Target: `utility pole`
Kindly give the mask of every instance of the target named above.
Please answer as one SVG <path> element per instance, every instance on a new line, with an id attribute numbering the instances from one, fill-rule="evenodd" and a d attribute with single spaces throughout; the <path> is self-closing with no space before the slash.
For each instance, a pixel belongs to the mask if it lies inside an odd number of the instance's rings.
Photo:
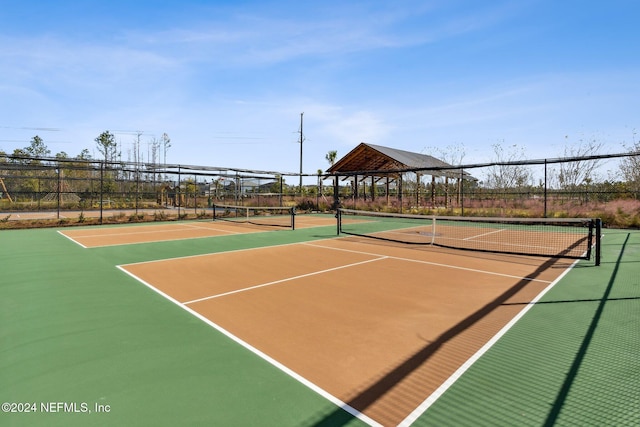
<path id="1" fill-rule="evenodd" d="M 304 142 L 303 133 L 303 116 L 304 112 L 302 112 L 300 116 L 301 116 L 300 123 L 300 172 L 299 183 L 300 193 L 302 196 L 302 185 L 303 163 L 303 140 Z"/>

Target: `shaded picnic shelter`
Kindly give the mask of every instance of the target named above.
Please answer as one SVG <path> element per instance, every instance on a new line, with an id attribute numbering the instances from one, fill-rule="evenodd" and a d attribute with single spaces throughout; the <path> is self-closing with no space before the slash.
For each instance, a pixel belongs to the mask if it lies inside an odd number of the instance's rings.
<path id="1" fill-rule="evenodd" d="M 388 205 L 393 193 L 401 203 L 403 195 L 414 198 L 418 204 L 422 195 L 427 196 L 434 207 L 436 203 L 436 178 L 444 178 L 444 186 L 446 194 L 444 201 L 445 207 L 448 203 L 450 179 L 454 181 L 457 195 L 461 196 L 463 180 L 474 180 L 474 178 L 460 168 L 449 164 L 433 156 L 377 145 L 362 142 L 348 153 L 333 164 L 327 171 L 327 176 L 334 176 L 334 198 L 338 199 L 340 182 L 350 181 L 353 188 L 353 196 L 355 201 L 361 197 L 365 200 L 374 200 L 382 194 Z M 403 188 L 407 186 L 409 175 L 414 192 L 408 194 Z M 431 185 L 423 184 L 421 179 L 425 176 L 431 176 Z"/>

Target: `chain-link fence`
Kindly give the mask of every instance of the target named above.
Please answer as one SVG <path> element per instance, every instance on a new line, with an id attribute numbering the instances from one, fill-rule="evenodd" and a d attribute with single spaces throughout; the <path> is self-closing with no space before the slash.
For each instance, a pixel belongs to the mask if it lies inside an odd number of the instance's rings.
<path id="1" fill-rule="evenodd" d="M 256 206 L 295 206 L 300 211 L 328 211 L 338 206 L 383 211 L 473 216 L 550 217 L 601 217 L 609 226 L 640 227 L 640 173 L 633 175 L 638 167 L 638 152 L 630 154 L 483 164 L 429 170 L 369 171 L 348 172 L 337 175 L 316 175 L 316 185 L 293 186 L 286 183 L 287 175 L 276 172 L 194 166 L 115 162 L 93 160 L 0 156 L 0 222 L 23 220 L 33 221 L 34 225 L 127 222 L 212 217 L 212 204 Z M 599 162 L 608 158 L 626 162 L 627 174 L 601 179 L 594 171 Z"/>
<path id="2" fill-rule="evenodd" d="M 277 173 L 234 170 L 193 166 L 103 162 L 93 160 L 40 158 L 5 156 L 0 158 L 0 221 L 28 220 L 44 225 L 47 220 L 59 223 L 99 223 L 212 217 L 211 206 L 215 203 L 279 206 L 284 203 L 283 179 Z"/>
<path id="3" fill-rule="evenodd" d="M 325 178 L 325 188 L 330 187 L 342 206 L 370 210 L 415 213 L 473 216 L 546 217 L 601 217 L 609 226 L 640 227 L 640 180 L 636 174 L 611 173 L 606 179 L 599 176 L 598 168 L 602 161 L 616 160 L 626 162 L 627 170 L 640 169 L 638 153 L 541 160 L 479 164 L 427 170 L 417 169 L 393 171 L 361 171 L 345 173 Z"/>

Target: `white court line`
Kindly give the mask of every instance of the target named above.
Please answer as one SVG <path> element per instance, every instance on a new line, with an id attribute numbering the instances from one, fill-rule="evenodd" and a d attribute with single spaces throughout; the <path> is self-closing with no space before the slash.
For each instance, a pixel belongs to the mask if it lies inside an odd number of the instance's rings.
<path id="1" fill-rule="evenodd" d="M 497 276 L 544 283 L 550 283 L 549 281 L 537 279 L 533 279 L 526 277 L 512 275 L 484 270 L 475 269 L 464 267 L 448 264 L 437 263 L 428 261 L 384 255 L 362 251 L 353 250 L 341 248 L 337 248 L 313 244 L 314 243 L 301 243 L 305 245 L 330 249 L 340 251 L 356 253 L 367 255 L 383 257 L 383 256 L 389 259 L 393 259 L 441 267 L 478 273 Z"/>
<path id="2" fill-rule="evenodd" d="M 377 258 L 368 260 L 326 269 L 278 280 L 253 286 L 223 293 L 209 296 L 189 301 L 182 303 L 186 305 L 216 298 L 252 290 L 285 282 L 311 276 L 322 274 L 329 272 L 351 267 L 385 259 L 389 257 L 384 256 L 380 256 Z"/>
<path id="3" fill-rule="evenodd" d="M 472 240 L 477 238 L 482 237 L 493 234 L 501 232 L 507 230 L 505 229 L 501 229 L 497 230 L 481 234 L 462 239 L 463 240 Z"/>
<path id="4" fill-rule="evenodd" d="M 543 290 L 530 302 L 510 321 L 482 347 L 462 365 L 439 387 L 400 423 L 397 427 L 405 427 L 409 426 L 414 422 L 425 412 L 482 356 L 503 336 L 550 290 L 580 261 L 576 260 L 573 264 Z"/>
<path id="5" fill-rule="evenodd" d="M 190 224 L 180 224 L 184 226 L 184 227 L 197 229 L 200 230 L 212 230 L 219 231 L 231 234 L 246 234 L 246 233 L 217 228 L 218 227 L 209 227 Z"/>
<path id="6" fill-rule="evenodd" d="M 204 322 L 290 376 L 365 423 L 372 426 L 380 426 L 380 424 L 303 377 L 262 352 L 187 306 L 200 300 L 195 300 L 183 303 L 176 300 L 124 269 L 124 265 L 119 265 L 118 268 L 138 281 Z M 443 267 L 521 279 L 520 277 L 444 264 L 409 259 L 361 251 L 329 247 L 307 242 L 298 242 L 272 246 L 277 247 L 296 245 L 301 244 L 326 249 L 357 253 L 377 257 L 370 260 L 289 278 L 223 294 L 219 294 L 218 296 L 234 293 L 321 273 L 384 259 L 395 259 L 414 262 L 418 262 Z M 402 422 L 401 426 L 408 426 L 424 413 L 444 392 L 449 387 L 483 354 L 479 351 L 466 362 L 444 383 L 420 405 Z M 181 259 L 230 253 L 235 252 L 269 249 L 267 247 L 241 249 L 233 251 L 177 257 L 169 259 Z M 486 351 L 509 329 L 505 326 L 495 337 L 482 348 Z M 536 302 L 556 283 L 569 271 L 567 270 L 529 304 L 532 305 Z M 522 312 L 508 324 L 513 325 L 531 307 L 527 306 Z M 163 262 L 168 260 L 160 260 L 126 264 L 127 265 L 145 264 L 149 262 Z M 333 241 L 341 239 L 330 238 L 316 241 Z"/>
<path id="7" fill-rule="evenodd" d="M 167 294 L 161 291 L 145 281 L 126 270 L 118 264 L 117 268 L 155 292 L 213 328 L 227 337 L 272 365 L 318 394 L 361 421 L 373 427 L 382 427 L 382 425 L 341 400 L 299 374 L 233 334 L 211 320 L 181 303 Z"/>
<path id="8" fill-rule="evenodd" d="M 72 238 L 66 235 L 64 236 L 75 242 L 79 245 L 86 249 L 97 249 L 109 247 L 126 246 L 131 245 L 148 244 L 168 242 L 174 242 L 178 241 L 198 239 L 220 237 L 216 235 L 210 236 L 185 237 L 183 238 L 167 239 L 153 240 L 149 241 L 135 242 L 118 243 L 110 244 L 104 244 L 97 246 L 85 246 L 81 244 Z M 106 236 L 111 236 L 110 234 Z"/>
<path id="9" fill-rule="evenodd" d="M 115 233 L 93 234 L 78 236 L 78 238 L 95 238 L 116 237 L 121 236 L 140 235 L 162 233 L 166 233 L 179 231 L 182 229 L 170 229 L 168 230 L 142 231 L 135 231 L 127 233 L 125 232 Z M 102 230 L 107 230 L 106 228 Z M 117 228 L 121 229 L 122 227 Z"/>
<path id="10" fill-rule="evenodd" d="M 510 243 L 502 241 L 489 241 L 480 242 L 489 245 L 495 245 L 513 248 L 517 248 L 534 249 L 532 250 L 539 249 L 548 250 L 550 245 L 536 245 L 530 244 Z M 438 236 L 438 240 L 442 241 L 446 240 L 451 241 L 469 241 L 470 238 L 461 239 L 452 237 Z M 537 255 L 543 257 L 545 255 Z M 505 229 L 504 231 L 509 231 Z M 480 237 L 476 236 L 474 237 Z"/>
<path id="11" fill-rule="evenodd" d="M 80 246 L 84 249 L 88 249 L 88 247 L 80 243 L 80 242 L 65 234 L 60 230 L 58 230 L 57 233 L 68 239 L 72 242 Z"/>
<path id="12" fill-rule="evenodd" d="M 260 247 L 253 247 L 233 250 L 199 254 L 174 257 L 144 261 L 124 264 L 122 266 L 138 265 L 143 264 L 155 263 L 169 261 L 179 260 L 192 258 L 214 256 L 240 252 L 259 250 L 266 249 L 283 247 L 301 244 L 298 242 L 294 242 L 292 243 L 288 243 L 276 245 Z M 247 234 L 253 234 L 251 233 L 244 233 Z"/>
<path id="13" fill-rule="evenodd" d="M 77 237 L 82 238 L 94 238 L 115 237 L 120 236 L 141 235 L 150 234 L 165 233 L 178 232 L 183 231 L 185 227 L 188 228 L 195 228 L 202 229 L 211 230 L 210 228 L 198 227 L 194 227 L 186 225 L 180 224 L 174 224 L 175 228 L 160 230 L 140 231 L 108 233 L 98 234 L 91 234 L 79 236 Z M 146 228 L 153 227 L 161 227 L 165 225 L 153 224 L 155 225 L 139 225 L 134 227 Z M 131 229 L 131 227 L 117 227 L 112 229 L 104 228 L 100 230 L 124 230 Z"/>
<path id="14" fill-rule="evenodd" d="M 218 235 L 197 236 L 163 239 L 149 241 L 118 243 L 95 246 L 88 247 L 80 243 L 70 236 L 65 235 L 62 231 L 57 231 L 77 244 L 86 249 L 95 249 L 107 247 L 121 246 L 141 244 L 146 244 L 178 241 L 183 240 L 222 237 Z M 144 234 L 153 234 L 163 232 L 179 232 L 184 229 L 172 229 L 170 230 L 152 231 L 125 233 L 103 234 L 98 234 L 82 236 L 78 236 L 78 238 L 105 238 L 115 236 L 124 236 Z M 231 235 L 245 235 L 266 232 L 261 230 L 252 232 L 238 232 L 215 228 L 201 227 L 193 227 L 205 230 L 219 231 Z M 122 229 L 126 227 L 117 227 L 115 228 Z"/>

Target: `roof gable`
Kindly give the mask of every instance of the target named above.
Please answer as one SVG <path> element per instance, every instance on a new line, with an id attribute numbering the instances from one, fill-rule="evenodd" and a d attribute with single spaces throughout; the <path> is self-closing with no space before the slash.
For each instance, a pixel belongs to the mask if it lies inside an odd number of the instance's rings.
<path id="1" fill-rule="evenodd" d="M 431 168 L 453 168 L 454 166 L 432 156 L 393 148 L 370 144 L 361 143 L 328 169 L 329 173 L 377 171 L 390 171 L 406 169 L 425 169 L 425 173 Z M 454 169 L 449 171 L 431 171 L 430 174 L 437 176 L 459 176 L 459 172 Z"/>
<path id="2" fill-rule="evenodd" d="M 443 161 L 432 156 L 413 152 L 381 146 L 369 144 L 366 145 L 388 156 L 398 162 L 402 164 L 407 168 L 422 168 L 451 167 L 451 165 Z"/>

